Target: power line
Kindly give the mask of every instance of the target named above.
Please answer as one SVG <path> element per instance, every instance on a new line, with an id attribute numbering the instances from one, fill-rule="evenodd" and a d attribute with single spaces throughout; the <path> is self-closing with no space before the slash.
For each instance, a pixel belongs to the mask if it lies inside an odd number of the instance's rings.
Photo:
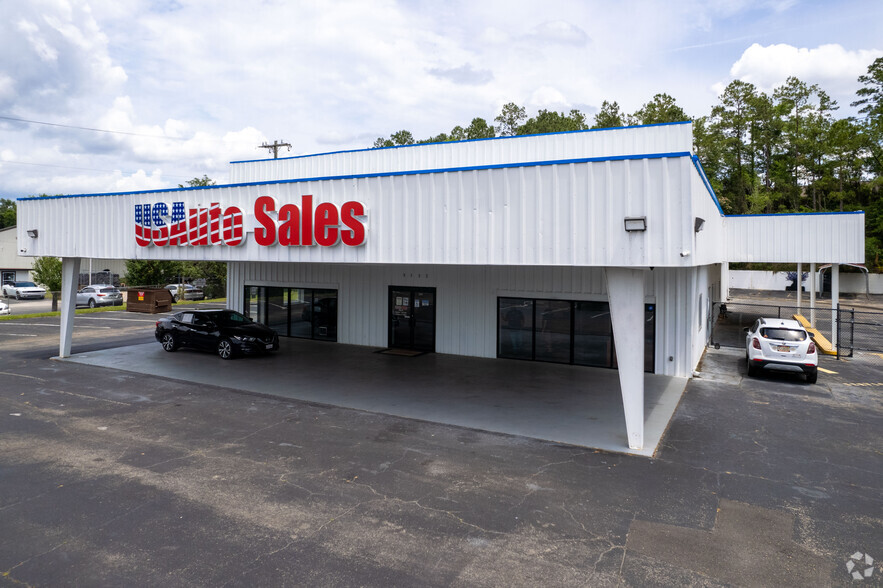
<path id="1" fill-rule="evenodd" d="M 162 135 L 155 135 L 122 131 L 118 131 L 71 125 L 26 119 L 15 117 L 0 115 L 0 119 L 31 124 L 90 131 L 95 132 L 100 132 L 104 133 L 146 137 L 176 140 L 187 140 L 179 137 L 170 137 Z"/>
<path id="2" fill-rule="evenodd" d="M 25 165 L 41 167 L 55 168 L 87 171 L 106 172 L 111 173 L 118 172 L 128 174 L 135 174 L 136 172 L 113 169 L 89 168 L 38 163 L 17 161 L 4 161 L 0 160 L 0 167 L 5 164 Z M 163 177 L 176 178 L 191 178 L 188 176 L 181 176 L 177 175 L 163 174 Z"/>
<path id="3" fill-rule="evenodd" d="M 143 137 L 159 139 L 182 141 L 191 141 L 213 143 L 221 143 L 221 141 L 213 140 L 212 141 L 201 139 L 189 139 L 182 137 L 173 137 L 165 135 L 160 135 L 123 131 L 119 131 L 89 127 L 48 122 L 9 116 L 5 115 L 0 115 L 0 120 L 5 120 L 24 123 L 47 126 L 112 134 Z M 248 141 L 238 141 L 238 143 L 245 143 Z"/>

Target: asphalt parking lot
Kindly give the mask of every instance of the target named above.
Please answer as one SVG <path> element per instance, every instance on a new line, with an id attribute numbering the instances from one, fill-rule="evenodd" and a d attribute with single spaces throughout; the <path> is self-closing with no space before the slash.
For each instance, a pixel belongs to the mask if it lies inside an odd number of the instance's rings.
<path id="1" fill-rule="evenodd" d="M 57 317 L 0 322 L 0 586 L 126 585 L 209 586 L 297 585 L 562 586 L 727 585 L 768 586 L 881 585 L 882 571 L 883 358 L 868 354 L 848 360 L 823 359 L 819 384 L 811 386 L 788 374 L 747 379 L 741 350 L 710 350 L 687 388 L 656 459 L 620 455 L 516 437 L 252 394 L 231 389 L 49 360 L 57 351 Z M 76 318 L 73 353 L 152 341 L 153 316 L 110 312 Z M 221 361 L 208 354 L 193 354 L 193 361 Z M 871 575 L 859 582 L 851 576 L 856 569 Z M 247 371 L 249 359 L 236 364 Z"/>

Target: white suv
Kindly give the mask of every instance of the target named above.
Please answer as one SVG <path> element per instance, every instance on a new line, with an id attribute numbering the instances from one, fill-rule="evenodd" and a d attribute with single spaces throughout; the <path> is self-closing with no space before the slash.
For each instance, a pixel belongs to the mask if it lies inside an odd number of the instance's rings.
<path id="1" fill-rule="evenodd" d="M 76 305 L 81 306 L 88 306 L 91 308 L 98 306 L 111 306 L 123 304 L 123 297 L 121 291 L 113 286 L 98 284 L 86 286 L 76 293 Z"/>
<path id="2" fill-rule="evenodd" d="M 816 347 L 809 334 L 796 320 L 775 318 L 760 318 L 750 327 L 746 328 L 746 352 L 748 376 L 756 376 L 764 368 L 784 371 L 803 372 L 808 383 L 817 382 L 818 364 L 818 355 Z"/>

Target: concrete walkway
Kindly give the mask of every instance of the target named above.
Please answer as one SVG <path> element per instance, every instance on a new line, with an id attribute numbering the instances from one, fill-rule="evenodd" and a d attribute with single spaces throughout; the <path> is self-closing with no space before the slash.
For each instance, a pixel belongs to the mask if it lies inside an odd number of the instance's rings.
<path id="1" fill-rule="evenodd" d="M 687 379 L 645 374 L 645 442 L 643 450 L 629 450 L 617 370 L 495 359 L 485 359 L 436 354 L 408 357 L 378 354 L 374 348 L 284 338 L 278 355 L 224 361 L 211 354 L 183 349 L 173 353 L 164 352 L 158 342 L 73 355 L 66 361 L 210 385 L 493 432 L 522 436 L 634 455 L 653 456 L 687 384 Z"/>

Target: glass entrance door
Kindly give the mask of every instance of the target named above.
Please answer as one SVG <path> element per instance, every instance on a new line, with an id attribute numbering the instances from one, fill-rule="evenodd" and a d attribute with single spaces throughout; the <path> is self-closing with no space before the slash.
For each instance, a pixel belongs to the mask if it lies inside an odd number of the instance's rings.
<path id="1" fill-rule="evenodd" d="M 390 295 L 389 304 L 390 311 L 389 318 L 389 348 L 404 348 L 432 352 L 435 348 L 435 288 L 417 288 L 392 286 L 389 290 Z"/>

